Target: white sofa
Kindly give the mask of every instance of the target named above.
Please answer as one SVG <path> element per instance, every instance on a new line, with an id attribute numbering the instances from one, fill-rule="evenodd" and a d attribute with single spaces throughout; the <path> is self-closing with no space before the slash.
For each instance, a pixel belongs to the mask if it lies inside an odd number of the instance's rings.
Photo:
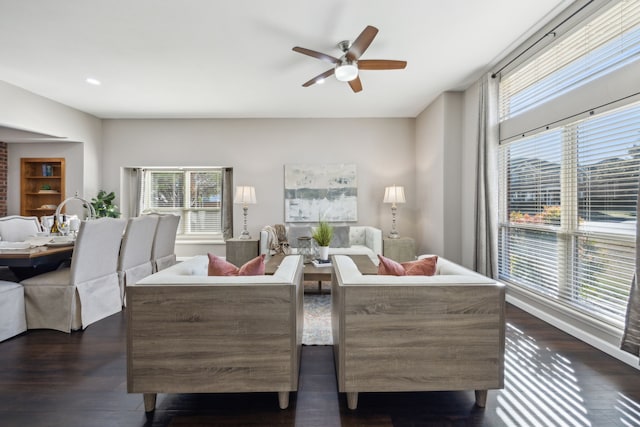
<path id="1" fill-rule="evenodd" d="M 329 255 L 368 255 L 377 266 L 379 261 L 377 255 L 382 253 L 382 230 L 371 226 L 357 226 L 353 225 L 349 227 L 349 247 L 329 247 Z M 263 230 L 260 233 L 260 254 L 264 254 L 269 255 L 269 233 Z M 288 235 L 291 226 L 286 226 Z M 296 253 L 296 248 L 292 248 L 292 253 Z"/>
<path id="2" fill-rule="evenodd" d="M 278 392 L 279 404 L 283 409 L 288 406 L 289 392 L 297 390 L 303 325 L 303 288 L 301 284 L 303 268 L 302 256 L 287 256 L 273 275 L 259 276 L 207 276 L 208 256 L 194 257 L 151 275 L 127 287 L 127 384 L 129 393 L 143 393 L 146 412 L 154 410 L 157 393 L 193 393 Z"/>
<path id="3" fill-rule="evenodd" d="M 504 387 L 505 309 L 505 286 L 445 259 L 439 257 L 435 276 L 398 276 L 362 275 L 348 256 L 332 256 L 332 331 L 339 392 L 347 392 L 347 402 L 350 409 L 357 408 L 358 392 L 428 391 L 475 390 L 476 405 L 485 407 L 488 389 L 498 389 Z"/>

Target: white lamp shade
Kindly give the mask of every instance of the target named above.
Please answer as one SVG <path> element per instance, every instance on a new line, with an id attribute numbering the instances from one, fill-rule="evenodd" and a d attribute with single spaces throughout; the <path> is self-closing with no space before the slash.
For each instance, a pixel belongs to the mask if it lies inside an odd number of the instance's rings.
<path id="1" fill-rule="evenodd" d="M 385 187 L 384 203 L 394 203 L 392 204 L 401 203 L 405 203 L 406 201 L 404 191 L 404 186 L 397 186 L 393 186 Z"/>
<path id="2" fill-rule="evenodd" d="M 234 201 L 235 204 L 241 204 L 245 205 L 250 204 L 255 204 L 258 202 L 256 201 L 255 188 L 252 186 L 237 186 Z"/>

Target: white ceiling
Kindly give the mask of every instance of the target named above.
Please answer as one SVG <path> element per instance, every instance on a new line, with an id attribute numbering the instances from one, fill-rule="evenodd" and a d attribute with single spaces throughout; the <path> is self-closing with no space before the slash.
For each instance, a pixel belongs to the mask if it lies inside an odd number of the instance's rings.
<path id="1" fill-rule="evenodd" d="M 465 89 L 510 49 L 571 2 L 567 0 L 401 0 L 388 1 L 354 0 L 85 0 L 0 0 L 0 80 L 102 118 L 297 117 L 415 117 L 443 91 Z M 325 84 L 302 88 L 302 83 L 329 69 L 331 64 L 291 51 L 296 45 L 340 57 L 336 44 L 345 39 L 354 40 L 367 24 L 379 28 L 379 33 L 361 59 L 395 59 L 409 62 L 405 70 L 361 72 L 363 91 L 355 95 L 347 85 L 330 78 Z M 95 87 L 84 82 L 87 77 L 99 78 L 103 85 Z"/>

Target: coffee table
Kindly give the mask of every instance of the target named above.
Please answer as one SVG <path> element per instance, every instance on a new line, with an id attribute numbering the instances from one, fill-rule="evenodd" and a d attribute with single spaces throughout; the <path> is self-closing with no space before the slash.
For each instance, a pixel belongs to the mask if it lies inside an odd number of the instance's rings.
<path id="1" fill-rule="evenodd" d="M 324 281 L 331 281 L 332 267 L 317 267 L 310 263 L 304 265 L 303 280 L 308 281 L 317 281 L 319 293 L 322 293 L 321 282 Z M 366 255 L 348 255 L 354 262 L 362 274 L 368 275 L 377 274 L 378 267 L 374 264 L 370 257 Z M 282 261 L 285 255 L 281 254 L 271 256 L 265 265 L 265 274 L 269 275 L 274 274 L 276 270 Z"/>

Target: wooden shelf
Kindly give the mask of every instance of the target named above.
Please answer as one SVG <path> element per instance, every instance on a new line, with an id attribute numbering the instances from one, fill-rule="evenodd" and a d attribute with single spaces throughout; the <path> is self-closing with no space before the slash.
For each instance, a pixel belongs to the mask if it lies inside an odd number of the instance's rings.
<path id="1" fill-rule="evenodd" d="M 28 216 L 34 216 L 49 215 L 55 212 L 55 208 L 42 208 L 43 205 L 58 205 L 64 200 L 65 192 L 65 158 L 21 158 L 21 215 Z M 39 192 L 45 185 L 56 192 L 49 192 L 43 193 Z"/>
<path id="2" fill-rule="evenodd" d="M 26 195 L 37 196 L 58 196 L 62 193 L 58 192 L 52 193 L 44 193 L 36 192 L 34 193 L 25 193 Z"/>

